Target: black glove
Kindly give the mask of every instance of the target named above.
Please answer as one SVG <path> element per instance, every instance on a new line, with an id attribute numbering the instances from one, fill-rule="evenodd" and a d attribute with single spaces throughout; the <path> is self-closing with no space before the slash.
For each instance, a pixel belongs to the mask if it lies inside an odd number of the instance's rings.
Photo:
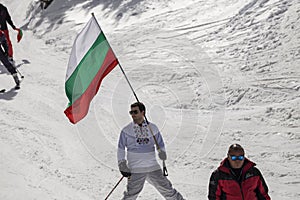
<path id="1" fill-rule="evenodd" d="M 129 169 L 127 165 L 126 160 L 122 161 L 119 163 L 119 169 L 121 173 L 124 177 L 130 177 L 131 175 L 130 169 Z"/>
<path id="2" fill-rule="evenodd" d="M 162 160 L 166 160 L 167 158 L 166 152 L 161 150 L 158 154 L 159 158 Z"/>

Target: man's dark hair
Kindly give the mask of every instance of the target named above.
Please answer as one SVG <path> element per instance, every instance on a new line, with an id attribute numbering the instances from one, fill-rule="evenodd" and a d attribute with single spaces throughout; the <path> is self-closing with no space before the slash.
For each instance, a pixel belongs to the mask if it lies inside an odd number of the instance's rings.
<path id="1" fill-rule="evenodd" d="M 132 104 L 131 103 L 131 108 L 135 107 L 139 107 L 139 111 L 142 112 L 143 110 L 145 115 L 146 114 L 146 110 L 145 105 L 141 102 L 136 102 Z"/>
<path id="2" fill-rule="evenodd" d="M 229 155 L 231 152 L 240 152 L 244 153 L 244 150 L 242 146 L 238 144 L 233 144 L 229 147 L 228 152 Z"/>

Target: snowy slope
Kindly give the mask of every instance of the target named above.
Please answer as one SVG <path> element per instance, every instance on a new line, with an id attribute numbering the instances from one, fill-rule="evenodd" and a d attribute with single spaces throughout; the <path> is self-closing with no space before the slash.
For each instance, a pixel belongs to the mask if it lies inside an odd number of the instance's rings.
<path id="1" fill-rule="evenodd" d="M 116 162 L 116 146 L 120 129 L 130 121 L 128 114 L 129 105 L 135 100 L 118 66 L 105 78 L 98 94 L 92 104 L 88 116 L 76 126 L 69 123 L 63 112 L 68 102 L 64 92 L 64 80 L 68 58 L 74 38 L 88 20 L 93 12 L 98 20 L 140 100 L 146 104 L 148 118 L 159 126 L 167 145 L 169 178 L 177 189 L 188 199 L 206 199 L 209 176 L 226 154 L 226 150 L 231 143 L 238 142 L 245 147 L 247 156 L 258 164 L 268 184 L 272 199 L 300 199 L 299 181 L 300 120 L 299 97 L 300 82 L 299 21 L 300 5 L 297 0 L 235 0 L 199 1 L 195 0 L 171 1 L 152 0 L 148 1 L 102 1 L 90 0 L 54 1 L 47 10 L 40 11 L 37 1 L 24 0 L 20 1 L 2 0 L 3 4 L 7 6 L 16 25 L 24 29 L 24 37 L 20 43 L 16 43 L 16 33 L 11 30 L 16 62 L 25 78 L 20 91 L 11 91 L 0 95 L 0 151 L 0 199 L 104 199 L 120 177 Z M 13 85 L 13 80 L 2 66 L 0 72 L 0 86 L 9 90 Z M 163 199 L 148 183 L 138 199 Z M 124 180 L 109 199 L 120 199 L 125 186 Z"/>

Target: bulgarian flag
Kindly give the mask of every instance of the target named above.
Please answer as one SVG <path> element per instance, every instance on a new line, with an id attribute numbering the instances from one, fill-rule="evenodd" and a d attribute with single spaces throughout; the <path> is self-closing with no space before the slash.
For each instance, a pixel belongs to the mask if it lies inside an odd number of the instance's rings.
<path id="1" fill-rule="evenodd" d="M 113 52 L 94 15 L 92 17 L 81 32 L 79 33 L 74 42 L 71 53 L 66 74 L 65 91 L 70 103 L 64 112 L 71 122 L 75 124 L 86 116 L 88 112 L 90 103 L 93 98 L 97 93 L 103 78 L 119 63 Z"/>

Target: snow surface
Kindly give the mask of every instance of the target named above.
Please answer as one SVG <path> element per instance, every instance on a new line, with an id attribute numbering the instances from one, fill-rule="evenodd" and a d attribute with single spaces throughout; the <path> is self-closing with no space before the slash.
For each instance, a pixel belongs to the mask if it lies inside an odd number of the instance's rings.
<path id="1" fill-rule="evenodd" d="M 96 98 L 92 102 L 88 116 L 76 125 L 72 125 L 63 113 L 68 101 L 64 92 L 64 80 L 70 51 L 75 37 L 89 19 L 93 11 L 98 20 L 139 98 L 147 107 L 147 118 L 159 126 L 167 145 L 169 178 L 175 187 L 188 199 L 207 199 L 208 181 L 211 173 L 225 156 L 229 145 L 236 142 L 245 147 L 247 157 L 255 162 L 267 181 L 272 199 L 285 200 L 300 199 L 300 108 L 300 71 L 299 67 L 300 55 L 300 4 L 298 0 L 155 0 L 115 0 L 111 1 L 91 0 L 54 1 L 47 10 L 40 10 L 38 0 L 1 0 L 8 7 L 15 25 L 24 29 L 24 37 L 20 43 L 16 43 L 16 31 L 10 30 L 18 69 L 26 76 L 19 91 L 10 90 L 14 84 L 13 79 L 1 65 L 0 85 L 9 91 L 0 95 L 0 191 L 0 200 L 32 199 L 87 200 L 104 199 L 120 178 L 116 163 L 117 142 L 120 129 L 132 120 L 128 114 L 129 106 L 135 99 L 118 66 L 105 79 Z M 151 185 L 146 184 L 138 199 L 163 199 Z M 127 181 L 122 181 L 109 199 L 120 199 Z"/>

